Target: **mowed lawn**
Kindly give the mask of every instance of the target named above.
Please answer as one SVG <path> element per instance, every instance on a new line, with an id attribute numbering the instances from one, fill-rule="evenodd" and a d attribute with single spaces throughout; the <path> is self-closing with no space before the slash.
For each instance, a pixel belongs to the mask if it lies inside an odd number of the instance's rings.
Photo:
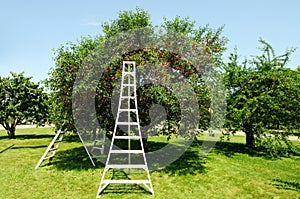
<path id="1" fill-rule="evenodd" d="M 199 154 L 201 140 L 194 143 L 180 159 L 163 169 L 150 173 L 155 192 L 155 198 L 169 199 L 178 198 L 188 199 L 215 198 L 288 198 L 300 198 L 300 156 L 295 156 L 272 159 L 262 156 L 253 156 L 244 149 L 244 137 L 235 136 L 228 142 L 218 142 L 214 149 L 207 157 L 200 159 Z M 34 168 L 55 134 L 52 128 L 38 128 L 36 129 L 17 129 L 17 139 L 9 140 L 4 131 L 0 131 L 0 198 L 7 199 L 31 199 L 36 198 L 40 199 L 47 198 L 55 199 L 70 198 L 95 198 L 103 170 L 103 165 L 97 162 L 97 167 L 92 166 L 77 135 L 65 138 L 51 164 L 44 163 L 38 170 Z M 154 198 L 143 187 L 132 185 L 120 185 L 118 186 L 109 186 L 100 197 L 104 199 L 113 198 Z M 152 137 L 150 145 L 160 144 L 167 141 L 165 137 Z"/>

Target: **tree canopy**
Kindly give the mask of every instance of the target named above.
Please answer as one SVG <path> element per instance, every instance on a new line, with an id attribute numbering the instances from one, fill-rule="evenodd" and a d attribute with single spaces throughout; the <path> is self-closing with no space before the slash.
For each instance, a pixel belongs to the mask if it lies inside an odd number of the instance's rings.
<path id="1" fill-rule="evenodd" d="M 152 29 L 156 27 L 150 22 L 150 13 L 138 8 L 134 11 L 121 11 L 116 19 L 103 23 L 103 33 L 94 38 L 82 38 L 76 43 L 71 42 L 64 45 L 57 49 L 54 58 L 57 66 L 50 70 L 47 83 L 51 91 L 51 98 L 53 110 L 52 117 L 58 127 L 63 122 L 69 123 L 69 129 L 75 130 L 72 116 L 72 97 L 73 87 L 78 71 L 86 57 L 99 45 L 116 35 L 133 29 L 146 28 Z M 111 110 L 111 98 L 113 94 L 113 90 L 118 83 L 117 81 L 121 74 L 122 60 L 131 60 L 136 61 L 137 67 L 147 64 L 158 64 L 162 67 L 171 67 L 174 73 L 180 74 L 189 79 L 196 94 L 200 110 L 200 128 L 204 129 L 208 127 L 210 115 L 208 109 L 210 105 L 209 93 L 200 73 L 196 73 L 190 63 L 186 60 L 182 59 L 172 52 L 168 52 L 157 49 L 142 49 L 122 55 L 120 59 L 112 61 L 99 80 L 96 98 L 96 108 L 98 115 L 98 119 L 108 132 L 112 129 L 114 121 L 113 113 L 106 110 Z M 227 39 L 221 35 L 223 27 L 216 29 L 212 29 L 207 25 L 203 27 L 195 27 L 195 23 L 188 18 L 177 17 L 171 20 L 165 19 L 163 23 L 159 27 L 163 28 L 168 31 L 176 31 L 188 37 L 201 46 L 213 61 L 215 65 L 220 65 L 221 61 L 221 56 L 226 47 Z M 142 126 L 148 125 L 150 121 L 149 113 L 150 109 L 153 104 L 159 104 L 165 107 L 167 114 L 167 121 L 161 133 L 169 135 L 175 133 L 179 124 L 180 116 L 180 110 L 178 101 L 173 94 L 160 84 L 151 83 L 141 87 L 138 91 L 138 100 L 140 116 Z M 153 76 L 146 76 L 139 73 L 141 81 L 153 80 Z M 157 80 L 158 82 L 163 80 Z"/>
<path id="2" fill-rule="evenodd" d="M 282 138 L 287 143 L 288 132 L 295 130 L 299 130 L 299 123 L 300 119 L 299 114 L 300 98 L 300 76 L 299 71 L 293 70 L 285 67 L 288 62 L 290 55 L 295 49 L 289 49 L 282 55 L 276 56 L 273 47 L 263 40 L 260 40 L 262 54 L 254 57 L 252 60 L 245 60 L 242 64 L 238 63 L 238 57 L 236 53 L 230 55 L 230 61 L 225 67 L 226 72 L 225 79 L 225 83 L 229 92 L 228 96 L 227 127 L 232 131 L 236 131 L 240 130 L 246 133 L 246 143 L 249 148 L 253 148 L 259 145 L 262 141 L 262 137 L 269 138 Z"/>
<path id="3" fill-rule="evenodd" d="M 29 77 L 25 77 L 23 72 L 19 74 L 11 72 L 11 77 L 0 77 L 0 124 L 8 131 L 9 138 L 15 138 L 15 133 L 16 125 L 23 120 L 33 120 L 39 124 L 41 122 L 47 118 L 48 110 L 48 106 L 47 102 L 48 98 L 47 94 L 44 92 L 43 88 L 31 81 Z"/>

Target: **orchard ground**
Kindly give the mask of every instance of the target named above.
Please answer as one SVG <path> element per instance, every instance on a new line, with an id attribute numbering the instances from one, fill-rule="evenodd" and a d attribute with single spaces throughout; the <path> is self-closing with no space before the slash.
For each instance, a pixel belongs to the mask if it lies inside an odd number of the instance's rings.
<path id="1" fill-rule="evenodd" d="M 271 159 L 261 154 L 250 154 L 245 148 L 245 136 L 231 136 L 231 142 L 218 142 L 206 158 L 199 158 L 200 148 L 202 141 L 201 137 L 191 145 L 187 151 L 176 161 L 170 165 L 157 171 L 151 172 L 151 177 L 155 192 L 155 198 L 235 198 L 300 198 L 300 156 L 283 157 Z M 104 167 L 98 161 L 96 167 L 92 166 L 77 135 L 70 135 L 65 137 L 51 165 L 46 162 L 38 169 L 33 169 L 54 135 L 54 128 L 18 128 L 16 134 L 17 139 L 8 139 L 5 131 L 0 130 L 0 179 L 1 185 L 0 194 L 1 198 L 31 198 L 95 198 Z M 101 198 L 154 198 L 142 186 L 109 186 L 104 192 Z M 163 146 L 167 141 L 165 136 L 154 136 L 149 139 L 150 148 L 154 149 Z M 296 144 L 300 144 L 300 141 L 292 141 Z"/>
<path id="2" fill-rule="evenodd" d="M 30 128 L 34 129 L 32 128 L 37 128 L 36 125 L 17 125 L 16 129 L 25 129 L 23 128 L 27 129 L 29 128 L 30 130 Z M 290 141 L 291 140 L 295 140 L 294 141 L 300 140 L 300 136 L 289 136 Z M 236 131 L 235 136 L 245 136 L 245 133 L 243 132 L 237 132 Z M 54 125 L 47 125 L 43 126 L 39 126 L 38 128 L 45 128 L 54 127 Z M 5 130 L 1 124 L 0 126 L 0 130 Z"/>

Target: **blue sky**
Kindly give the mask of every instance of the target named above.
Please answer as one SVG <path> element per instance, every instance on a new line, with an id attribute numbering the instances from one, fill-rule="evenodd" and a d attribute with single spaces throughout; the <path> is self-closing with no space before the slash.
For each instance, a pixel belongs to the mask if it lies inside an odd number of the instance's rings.
<path id="1" fill-rule="evenodd" d="M 51 0 L 38 1 L 28 0 L 24 1 L 20 0 L 0 0 L 0 76 L 7 76 L 10 71 L 19 72 L 24 71 L 26 76 L 32 76 L 34 81 L 37 81 L 45 79 L 50 68 L 54 66 L 53 58 L 54 54 L 52 49 L 55 49 L 69 41 L 75 41 L 82 36 L 94 36 L 101 33 L 101 23 L 117 17 L 118 11 L 133 9 L 138 6 L 148 11 L 151 15 L 153 24 L 160 24 L 163 17 L 174 18 L 176 15 L 187 16 L 196 21 L 199 27 L 209 23 L 212 28 L 216 28 L 225 25 L 224 34 L 229 40 L 227 54 L 233 51 L 235 45 L 242 58 L 258 54 L 259 38 L 263 38 L 272 45 L 278 55 L 284 52 L 288 47 L 297 47 L 298 49 L 292 56 L 289 65 L 292 68 L 296 68 L 300 63 L 300 1 L 296 0 L 250 0 L 246 1 L 228 0 L 213 0 L 209 1 L 195 0 L 176 1 L 166 0 L 135 0 L 129 1 L 119 0 L 105 1 L 87 0 L 83 1 L 75 0 Z"/>

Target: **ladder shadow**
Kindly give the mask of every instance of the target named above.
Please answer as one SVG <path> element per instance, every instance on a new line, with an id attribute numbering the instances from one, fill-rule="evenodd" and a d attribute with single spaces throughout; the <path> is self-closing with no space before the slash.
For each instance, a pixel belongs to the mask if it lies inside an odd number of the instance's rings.
<path id="1" fill-rule="evenodd" d="M 136 184 L 110 184 L 102 191 L 101 195 L 118 194 L 144 194 L 148 196 L 150 194 L 151 196 L 151 192 L 147 190 L 147 189 L 140 185 Z"/>
<path id="2" fill-rule="evenodd" d="M 278 189 L 290 190 L 293 191 L 300 192 L 300 183 L 295 181 L 289 181 L 278 179 L 274 179 L 272 185 L 276 187 Z"/>
<path id="3" fill-rule="evenodd" d="M 138 194 L 143 194 L 147 195 L 152 194 L 150 191 L 143 186 L 138 184 L 109 184 L 103 191 L 101 194 Z M 126 173 L 123 169 L 121 170 L 113 170 L 113 173 L 111 177 L 111 180 L 132 180 L 128 175 L 127 171 Z"/>

